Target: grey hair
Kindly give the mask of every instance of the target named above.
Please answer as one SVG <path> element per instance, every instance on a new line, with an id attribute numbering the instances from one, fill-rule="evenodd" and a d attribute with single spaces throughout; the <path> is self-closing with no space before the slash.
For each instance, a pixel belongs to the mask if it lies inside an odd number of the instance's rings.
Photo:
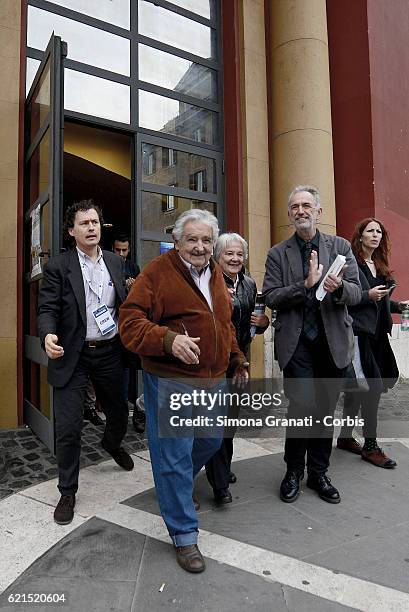
<path id="1" fill-rule="evenodd" d="M 294 188 L 290 194 L 288 200 L 288 207 L 290 207 L 292 199 L 297 193 L 302 192 L 307 192 L 311 194 L 315 202 L 317 208 L 321 208 L 321 203 L 319 191 L 316 187 L 309 185 L 299 185 Z"/>
<path id="2" fill-rule="evenodd" d="M 189 222 L 199 222 L 207 225 L 211 227 L 212 231 L 213 243 L 217 240 L 219 233 L 218 220 L 212 213 L 204 209 L 189 209 L 181 214 L 176 221 L 172 233 L 174 240 L 179 241 L 182 239 L 185 224 Z"/>
<path id="3" fill-rule="evenodd" d="M 233 242 L 239 242 L 242 246 L 244 254 L 244 259 L 247 260 L 248 254 L 248 244 L 244 238 L 240 234 L 231 232 L 221 234 L 217 240 L 214 246 L 214 259 L 218 262 L 223 251 L 226 249 L 227 245 Z"/>

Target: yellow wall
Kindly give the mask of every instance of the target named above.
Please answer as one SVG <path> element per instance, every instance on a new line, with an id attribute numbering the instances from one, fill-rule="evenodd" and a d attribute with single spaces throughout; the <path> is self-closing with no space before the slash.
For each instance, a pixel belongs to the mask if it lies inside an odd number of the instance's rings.
<path id="1" fill-rule="evenodd" d="M 64 151 L 80 157 L 122 176 L 129 179 L 131 178 L 131 166 L 130 162 L 131 156 L 129 137 L 120 134 L 97 128 L 66 122 L 64 130 Z"/>
<path id="2" fill-rule="evenodd" d="M 245 234 L 249 244 L 249 269 L 260 291 L 264 275 L 266 255 L 270 245 L 270 204 L 269 181 L 268 121 L 266 67 L 264 0 L 241 0 L 241 33 L 240 56 L 241 81 L 242 120 L 243 170 L 244 183 L 243 187 L 245 224 Z M 259 335 L 253 342 L 251 350 L 251 377 L 264 377 L 264 361 L 263 336 Z"/>
<path id="3" fill-rule="evenodd" d="M 273 168 L 273 178 L 271 188 L 273 237 L 275 242 L 285 239 L 294 231 L 287 217 L 287 201 L 290 191 L 298 184 L 313 184 L 320 190 L 324 212 L 321 225 L 323 232 L 335 233 L 335 199 L 333 165 L 329 70 L 326 7 L 326 0 L 269 0 L 271 15 L 270 24 L 271 92 L 272 106 L 270 120 L 270 127 L 272 139 L 272 156 L 270 162 Z"/>
<path id="4" fill-rule="evenodd" d="M 0 228 L 0 285 L 2 295 L 0 325 L 0 379 L 1 395 L 0 428 L 11 428 L 17 426 L 17 323 L 16 314 L 17 292 L 17 219 L 18 141 L 19 98 L 20 50 L 20 31 L 21 25 L 20 2 L 16 0 L 0 0 L 0 119 L 0 198 L 2 214 Z"/>

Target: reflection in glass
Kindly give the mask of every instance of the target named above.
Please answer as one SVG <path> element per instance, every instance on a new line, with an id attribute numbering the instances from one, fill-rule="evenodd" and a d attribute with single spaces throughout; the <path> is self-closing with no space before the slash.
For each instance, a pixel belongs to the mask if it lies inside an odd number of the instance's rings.
<path id="1" fill-rule="evenodd" d="M 142 231 L 153 231 L 165 234 L 171 234 L 176 220 L 183 211 L 195 208 L 205 209 L 216 215 L 216 204 L 199 200 L 182 198 L 170 195 L 145 192 L 142 193 Z"/>
<path id="2" fill-rule="evenodd" d="M 141 240 L 141 257 L 139 263 L 141 270 L 152 260 L 160 255 L 163 248 L 161 250 L 161 242 L 144 240 Z M 168 241 L 173 243 L 171 236 L 170 236 Z"/>
<path id="3" fill-rule="evenodd" d="M 139 44 L 139 79 L 171 90 L 179 92 L 202 99 L 217 100 L 217 85 L 216 72 L 201 65 L 142 44 Z"/>
<path id="4" fill-rule="evenodd" d="M 64 109 L 124 123 L 130 123 L 130 95 L 129 86 L 86 74 L 65 68 Z"/>
<path id="5" fill-rule="evenodd" d="M 28 329 L 28 335 L 34 336 L 38 336 L 37 314 L 38 310 L 38 296 L 41 280 L 39 281 L 35 281 L 28 283 L 27 287 L 28 293 L 28 302 L 29 308 L 25 311 L 26 321 L 25 329 Z M 31 230 L 26 232 L 26 241 L 28 237 L 30 241 L 26 246 L 26 253 L 29 260 L 29 264 L 26 268 L 26 272 L 31 272 Z"/>
<path id="6" fill-rule="evenodd" d="M 42 206 L 41 211 L 41 244 L 42 252 L 49 252 L 50 248 L 50 244 L 49 217 L 49 209 L 50 205 L 49 201 Z M 43 260 L 43 264 L 49 260 Z"/>
<path id="7" fill-rule="evenodd" d="M 33 82 L 39 66 L 40 66 L 40 61 L 32 58 L 27 57 L 26 68 L 26 98 L 28 94 L 30 89 Z"/>
<path id="8" fill-rule="evenodd" d="M 47 368 L 36 363 L 30 361 L 26 370 L 29 374 L 29 385 L 26 396 L 32 405 L 40 411 L 43 415 L 49 419 L 51 414 L 50 405 L 50 388 L 47 382 Z"/>
<path id="9" fill-rule="evenodd" d="M 51 0 L 54 4 L 74 10 L 78 12 L 98 19 L 125 29 L 130 29 L 130 0 Z"/>
<path id="10" fill-rule="evenodd" d="M 145 143 L 142 146 L 142 181 L 150 183 L 169 186 L 173 185 L 181 188 L 212 193 L 216 193 L 216 165 L 213 159 L 172 149 Z"/>
<path id="11" fill-rule="evenodd" d="M 49 176 L 49 152 L 50 138 L 49 129 L 47 129 L 39 144 L 36 148 L 30 159 L 29 166 L 29 179 L 30 183 L 29 188 L 29 196 L 28 207 L 31 207 L 34 202 L 36 201 L 40 194 L 48 188 Z"/>
<path id="12" fill-rule="evenodd" d="M 139 92 L 139 125 L 142 127 L 164 133 L 172 134 L 200 142 L 211 144 L 217 144 L 217 116 L 214 112 L 176 100 L 171 99 L 141 90 Z"/>
<path id="13" fill-rule="evenodd" d="M 48 114 L 50 110 L 50 62 L 49 59 L 43 71 L 40 79 L 33 94 L 28 111 L 30 126 L 30 142 L 33 140 Z"/>
<path id="14" fill-rule="evenodd" d="M 130 40 L 121 37 L 38 8 L 29 5 L 28 14 L 27 45 L 40 50 L 45 50 L 53 32 L 68 43 L 68 58 L 127 76 L 130 76 Z"/>
<path id="15" fill-rule="evenodd" d="M 204 58 L 210 58 L 214 57 L 214 51 L 213 36 L 210 28 L 153 4 L 143 0 L 139 0 L 138 4 L 139 10 L 138 16 L 139 32 L 141 34 L 186 51 Z"/>
<path id="16" fill-rule="evenodd" d="M 178 6 L 209 19 L 214 16 L 214 0 L 170 0 L 171 3 Z"/>

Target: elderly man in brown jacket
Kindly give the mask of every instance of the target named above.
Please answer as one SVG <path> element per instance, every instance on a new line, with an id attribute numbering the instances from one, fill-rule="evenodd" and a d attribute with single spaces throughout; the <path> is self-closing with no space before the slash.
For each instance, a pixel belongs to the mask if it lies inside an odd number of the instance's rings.
<path id="1" fill-rule="evenodd" d="M 218 220 L 206 210 L 192 209 L 182 214 L 176 222 L 173 233 L 175 248 L 152 261 L 137 278 L 120 311 L 120 333 L 123 344 L 141 357 L 144 379 L 144 393 L 150 454 L 157 495 L 162 515 L 176 549 L 177 561 L 185 570 L 198 573 L 205 569 L 204 561 L 197 546 L 198 524 L 195 506 L 192 498 L 194 477 L 220 446 L 222 436 L 208 438 L 180 437 L 163 437 L 159 435 L 160 416 L 168 407 L 161 404 L 162 395 L 160 385 L 164 379 L 193 379 L 211 379 L 216 383 L 225 377 L 227 369 L 239 380 L 247 379 L 246 359 L 237 346 L 234 328 L 231 322 L 231 303 L 220 268 L 211 258 L 214 243 L 218 236 Z"/>

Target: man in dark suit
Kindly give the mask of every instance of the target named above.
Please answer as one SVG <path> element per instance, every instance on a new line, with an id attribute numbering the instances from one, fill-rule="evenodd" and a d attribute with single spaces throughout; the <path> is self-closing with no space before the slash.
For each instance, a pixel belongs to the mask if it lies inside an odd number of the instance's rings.
<path id="1" fill-rule="evenodd" d="M 136 278 L 140 272 L 139 266 L 133 262 L 130 258 L 130 241 L 129 236 L 123 233 L 115 235 L 113 246 L 113 251 L 122 258 L 123 262 L 123 266 L 124 274 L 125 278 L 126 288 L 129 291 Z"/>
<path id="2" fill-rule="evenodd" d="M 267 306 L 278 311 L 275 326 L 275 355 L 284 374 L 284 389 L 289 401 L 288 418 L 303 418 L 312 415 L 312 426 L 293 430 L 287 428 L 284 459 L 287 465 L 287 471 L 280 488 L 280 497 L 285 502 L 293 502 L 298 498 L 307 455 L 308 486 L 316 491 L 323 500 L 332 503 L 340 503 L 340 494 L 326 475 L 332 447 L 333 426 L 323 423 L 324 416 L 333 417 L 340 389 L 339 382 L 353 356 L 354 339 L 349 315 L 346 306 L 356 304 L 362 299 L 357 266 L 349 243 L 341 237 L 322 234 L 315 227 L 322 214 L 318 189 L 310 186 L 297 186 L 289 196 L 288 215 L 295 228 L 295 235 L 271 248 L 268 254 L 263 289 Z M 338 254 L 346 256 L 346 266 L 338 276 L 329 275 L 325 281 L 326 295 L 320 303 L 315 297 L 316 290 Z"/>
<path id="3" fill-rule="evenodd" d="M 146 420 L 144 408 L 144 398 L 143 394 L 136 396 L 136 370 L 141 370 L 140 358 L 135 354 L 128 352 L 129 367 L 125 367 L 125 391 L 127 396 L 129 395 L 134 406 L 132 416 L 133 427 L 137 433 L 144 433 Z M 119 232 L 114 236 L 113 251 L 122 258 L 125 283 L 128 293 L 140 271 L 140 267 L 130 259 L 130 239 L 128 235 L 123 232 Z"/>
<path id="4" fill-rule="evenodd" d="M 92 200 L 83 200 L 69 207 L 66 214 L 65 231 L 75 240 L 75 248 L 52 259 L 45 267 L 39 295 L 38 324 L 40 339 L 49 359 L 48 370 L 48 381 L 54 388 L 54 404 L 56 431 L 56 450 L 59 473 L 59 488 L 61 498 L 54 512 L 54 519 L 59 525 L 72 522 L 78 482 L 83 421 L 84 399 L 88 381 L 92 381 L 106 417 L 106 426 L 101 445 L 124 470 L 133 470 L 133 459 L 120 446 L 127 430 L 128 410 L 125 398 L 123 378 L 122 352 L 117 323 L 119 306 L 125 298 L 125 290 L 121 260 L 112 253 L 100 250 L 99 243 L 101 235 L 102 213 Z"/>

